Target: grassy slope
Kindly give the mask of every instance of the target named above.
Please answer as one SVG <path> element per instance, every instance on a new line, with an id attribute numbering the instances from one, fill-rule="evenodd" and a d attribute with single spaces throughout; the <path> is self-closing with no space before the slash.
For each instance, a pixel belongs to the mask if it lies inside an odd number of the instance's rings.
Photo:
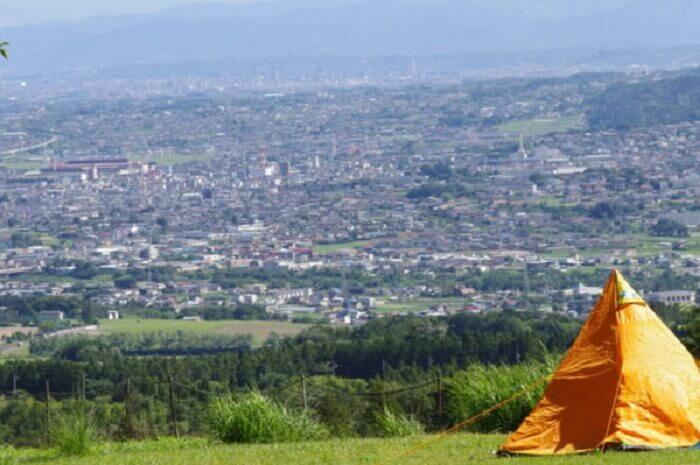
<path id="1" fill-rule="evenodd" d="M 334 440 L 325 442 L 281 445 L 243 445 L 221 446 L 212 445 L 205 440 L 193 439 L 176 441 L 172 439 L 107 446 L 89 456 L 78 458 L 60 458 L 54 451 L 20 450 L 12 463 L 19 464 L 25 463 L 63 465 L 231 465 L 301 465 L 322 464 L 345 465 L 425 465 L 483 464 L 520 465 L 538 464 L 555 465 L 601 464 L 620 465 L 687 465 L 700 462 L 700 451 L 671 451 L 648 453 L 612 453 L 562 457 L 498 459 L 492 454 L 503 440 L 503 436 L 487 436 L 458 434 L 440 440 L 408 457 L 395 457 L 402 451 L 425 440 L 424 438 L 383 440 L 377 439 Z"/>

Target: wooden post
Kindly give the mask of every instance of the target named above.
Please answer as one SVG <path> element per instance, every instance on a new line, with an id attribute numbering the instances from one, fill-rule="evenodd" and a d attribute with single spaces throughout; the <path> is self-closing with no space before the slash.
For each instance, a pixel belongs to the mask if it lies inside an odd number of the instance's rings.
<path id="1" fill-rule="evenodd" d="M 81 397 L 83 402 L 87 401 L 86 400 L 86 375 L 84 371 L 81 374 Z"/>
<path id="2" fill-rule="evenodd" d="M 302 394 L 303 406 L 305 413 L 308 409 L 308 405 L 307 386 L 307 381 L 305 375 L 302 375 Z"/>
<path id="3" fill-rule="evenodd" d="M 382 359 L 382 383 L 381 387 L 382 403 L 383 411 L 386 411 L 387 407 L 386 398 L 386 392 L 385 394 L 386 389 L 385 385 L 386 379 L 385 374 L 386 376 L 386 363 L 384 359 Z"/>
<path id="4" fill-rule="evenodd" d="M 131 423 L 130 408 L 129 406 L 130 402 L 131 386 L 131 382 L 130 378 L 126 378 L 125 389 L 124 403 L 125 411 L 125 425 L 128 431 L 131 432 Z"/>
<path id="5" fill-rule="evenodd" d="M 50 444 L 51 440 L 51 423 L 50 400 L 50 387 L 49 380 L 45 380 L 46 408 L 46 445 Z"/>
<path id="6" fill-rule="evenodd" d="M 438 422 L 441 423 L 443 416 L 443 391 L 441 371 L 442 370 L 438 370 L 437 375 L 437 392 L 438 414 Z"/>
<path id="7" fill-rule="evenodd" d="M 17 396 L 17 378 L 16 374 L 13 373 L 13 379 L 12 392 L 13 398 L 16 398 Z"/>
<path id="8" fill-rule="evenodd" d="M 174 379 L 173 375 L 169 375 L 169 394 L 171 419 L 172 427 L 172 431 L 176 438 L 179 438 L 179 434 L 175 409 Z"/>

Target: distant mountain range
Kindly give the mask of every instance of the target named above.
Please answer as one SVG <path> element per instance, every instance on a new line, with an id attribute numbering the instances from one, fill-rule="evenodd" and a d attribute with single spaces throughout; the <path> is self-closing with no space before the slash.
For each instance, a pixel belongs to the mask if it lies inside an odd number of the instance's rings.
<path id="1" fill-rule="evenodd" d="M 448 0 L 442 1 L 376 0 L 353 4 L 280 10 L 270 5 L 228 6 L 212 4 L 179 8 L 152 15 L 99 17 L 72 23 L 52 23 L 3 29 L 0 38 L 12 42 L 12 60 L 4 69 L 11 72 L 48 72 L 80 68 L 88 69 L 137 64 L 168 64 L 282 57 L 413 55 L 444 55 L 524 51 L 571 50 L 605 51 L 628 49 L 656 49 L 700 44 L 700 2 L 693 0 L 548 0 Z"/>

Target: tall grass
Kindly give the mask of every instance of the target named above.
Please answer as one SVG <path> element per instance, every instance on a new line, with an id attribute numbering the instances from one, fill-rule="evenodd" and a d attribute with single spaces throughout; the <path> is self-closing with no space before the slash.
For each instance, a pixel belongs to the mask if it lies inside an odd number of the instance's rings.
<path id="1" fill-rule="evenodd" d="M 384 411 L 377 415 L 377 426 L 382 437 L 409 437 L 423 434 L 425 430 L 423 426 L 415 417 L 402 414 L 395 414 L 385 407 Z"/>
<path id="2" fill-rule="evenodd" d="M 4 446 L 0 448 L 0 465 L 12 465 L 16 463 L 16 452 L 13 446 Z"/>
<path id="3" fill-rule="evenodd" d="M 552 373 L 557 363 L 556 358 L 548 356 L 543 362 L 533 361 L 511 366 L 494 366 L 474 365 L 454 376 L 448 383 L 447 396 L 448 396 L 447 409 L 449 419 L 454 424 L 471 417 L 518 393 Z M 547 382 L 543 383 L 472 425 L 471 430 L 481 432 L 503 432 L 515 430 L 542 397 Z"/>
<path id="4" fill-rule="evenodd" d="M 326 431 L 319 423 L 305 413 L 296 413 L 256 392 L 252 392 L 234 396 L 230 395 L 216 398 L 210 403 L 207 414 L 207 422 L 211 433 L 218 440 L 228 443 L 265 443 L 298 442 L 317 439 L 326 436 Z"/>
<path id="5" fill-rule="evenodd" d="M 89 415 L 90 414 L 79 412 L 61 414 L 52 426 L 52 437 L 53 443 L 57 448 L 61 454 L 68 456 L 82 456 L 91 452 L 95 445 L 98 439 L 97 429 Z"/>

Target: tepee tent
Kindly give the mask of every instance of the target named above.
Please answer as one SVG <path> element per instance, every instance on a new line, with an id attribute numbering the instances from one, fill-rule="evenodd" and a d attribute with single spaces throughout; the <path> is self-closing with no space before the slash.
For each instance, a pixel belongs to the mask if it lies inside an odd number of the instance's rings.
<path id="1" fill-rule="evenodd" d="M 599 300 L 577 338 L 553 376 L 541 401 L 501 448 L 500 453 L 513 454 L 544 455 L 579 453 L 613 446 L 640 449 L 691 447 L 700 441 L 700 372 L 692 356 L 617 270 L 613 270 Z"/>

